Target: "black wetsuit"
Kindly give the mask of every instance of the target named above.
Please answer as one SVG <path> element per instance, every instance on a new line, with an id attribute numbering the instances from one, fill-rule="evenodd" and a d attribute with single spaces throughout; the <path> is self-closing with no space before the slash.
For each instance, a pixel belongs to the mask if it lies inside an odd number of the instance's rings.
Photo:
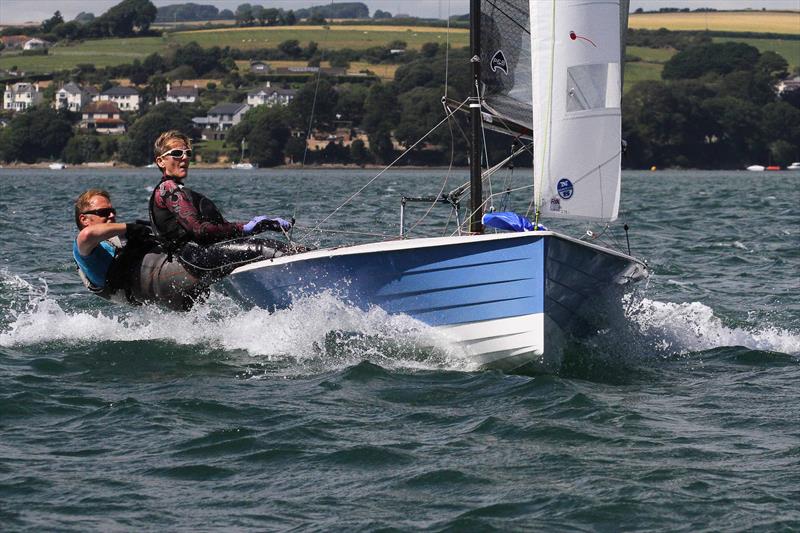
<path id="1" fill-rule="evenodd" d="M 282 242 L 244 235 L 243 222 L 227 222 L 212 201 L 206 197 L 166 177 L 157 186 L 150 199 L 150 216 L 153 230 L 170 255 L 175 255 L 187 268 L 197 275 L 218 279 L 228 274 L 239 266 L 255 261 L 277 257 L 288 252 L 289 246 Z"/>

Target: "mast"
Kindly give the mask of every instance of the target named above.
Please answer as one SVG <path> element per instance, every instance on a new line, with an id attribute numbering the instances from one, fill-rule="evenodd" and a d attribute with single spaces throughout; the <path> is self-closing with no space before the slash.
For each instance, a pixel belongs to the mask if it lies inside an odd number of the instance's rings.
<path id="1" fill-rule="evenodd" d="M 471 144 L 470 161 L 470 233 L 482 233 L 482 197 L 481 154 L 482 144 L 481 129 L 480 78 L 481 74 L 480 55 L 480 0 L 470 0 L 470 37 L 472 86 L 469 92 L 473 95 L 470 102 Z"/>

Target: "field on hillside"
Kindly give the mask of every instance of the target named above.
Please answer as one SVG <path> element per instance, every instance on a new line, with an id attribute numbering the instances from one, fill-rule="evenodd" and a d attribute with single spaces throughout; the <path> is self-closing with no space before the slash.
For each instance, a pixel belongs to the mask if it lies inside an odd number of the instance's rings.
<path id="1" fill-rule="evenodd" d="M 99 68 L 127 63 L 137 59 L 141 60 L 152 53 L 164 54 L 169 48 L 194 41 L 204 47 L 225 46 L 242 49 L 275 48 L 282 42 L 292 39 L 298 40 L 302 47 L 315 40 L 322 49 L 340 49 L 344 48 L 363 49 L 375 46 L 383 46 L 397 40 L 406 42 L 409 48 L 418 49 L 427 42 L 436 42 L 444 45 L 447 41 L 446 30 L 441 28 L 368 25 L 370 26 L 330 26 L 329 30 L 322 26 L 268 27 L 260 28 L 230 28 L 222 30 L 198 30 L 169 33 L 161 37 L 91 40 L 69 46 L 54 46 L 46 56 L 23 56 L 18 53 L 0 53 L 0 69 L 8 69 L 14 66 L 23 71 L 33 73 L 42 73 L 74 68 L 78 64 L 93 64 Z M 468 45 L 468 31 L 461 29 L 450 29 L 450 40 L 451 47 L 463 47 Z M 383 78 L 392 79 L 397 66 L 384 66 L 374 65 L 366 67 L 354 64 L 352 69 L 368 68 Z"/>
<path id="2" fill-rule="evenodd" d="M 762 39 L 737 38 L 733 37 L 715 37 L 712 42 L 743 42 L 756 48 L 761 52 L 772 51 L 777 53 L 787 60 L 790 70 L 796 67 L 800 67 L 800 40 Z"/>
<path id="3" fill-rule="evenodd" d="M 162 53 L 167 49 L 166 41 L 161 37 L 143 37 L 137 38 L 91 40 L 71 46 L 55 46 L 49 49 L 47 56 L 23 56 L 17 53 L 6 52 L 0 56 L 0 69 L 8 69 L 15 66 L 26 72 L 38 73 L 49 72 L 74 68 L 78 64 L 92 64 L 99 68 L 127 63 L 131 63 L 135 59 L 142 59 L 153 52 Z"/>
<path id="4" fill-rule="evenodd" d="M 284 41 L 291 40 L 298 40 L 301 46 L 305 46 L 311 41 L 315 41 L 322 49 L 340 49 L 344 48 L 361 49 L 384 45 L 397 40 L 406 42 L 410 49 L 419 49 L 424 43 L 435 42 L 443 45 L 447 39 L 447 31 L 443 28 L 403 26 L 309 26 L 241 28 L 184 31 L 171 34 L 171 39 L 182 44 L 194 41 L 204 47 L 218 46 L 223 47 L 228 46 L 241 49 L 274 48 Z M 463 29 L 450 29 L 450 42 L 453 47 L 468 46 L 468 31 Z"/>
<path id="5" fill-rule="evenodd" d="M 758 11 L 735 11 L 737 12 L 683 13 L 649 13 L 631 14 L 629 18 L 629 27 L 636 29 L 655 29 L 664 28 L 675 31 L 684 30 L 700 30 L 797 34 L 800 29 L 800 12 Z"/>
<path id="6" fill-rule="evenodd" d="M 393 81 L 396 70 L 402 65 L 392 64 L 371 64 L 367 62 L 351 62 L 350 66 L 347 70 L 350 74 L 359 72 L 363 70 L 368 70 L 372 72 L 383 81 Z M 303 60 L 293 61 L 271 60 L 266 62 L 274 68 L 286 68 L 291 67 L 306 66 L 308 62 Z M 241 74 L 249 71 L 249 61 L 235 61 Z M 321 61 L 321 67 L 330 67 L 330 63 L 326 61 Z"/>

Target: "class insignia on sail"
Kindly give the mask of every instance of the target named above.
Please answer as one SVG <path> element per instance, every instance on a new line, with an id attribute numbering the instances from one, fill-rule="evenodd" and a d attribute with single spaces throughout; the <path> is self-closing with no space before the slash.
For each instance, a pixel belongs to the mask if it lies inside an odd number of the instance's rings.
<path id="1" fill-rule="evenodd" d="M 490 63 L 490 67 L 493 72 L 495 72 L 498 70 L 502 71 L 506 76 L 508 73 L 508 67 L 507 62 L 502 50 L 498 50 L 492 57 Z"/>

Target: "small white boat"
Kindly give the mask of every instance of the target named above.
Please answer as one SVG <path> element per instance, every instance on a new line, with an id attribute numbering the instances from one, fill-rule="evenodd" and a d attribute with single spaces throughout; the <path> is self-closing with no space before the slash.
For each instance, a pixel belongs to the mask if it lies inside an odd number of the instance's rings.
<path id="1" fill-rule="evenodd" d="M 245 170 L 250 170 L 256 167 L 250 163 L 245 161 L 245 150 L 247 145 L 246 138 L 243 138 L 241 142 L 241 151 L 240 162 L 232 164 L 231 167 L 232 169 Z"/>
<path id="2" fill-rule="evenodd" d="M 765 170 L 765 167 L 762 165 L 751 165 L 746 168 L 746 170 L 751 171 L 756 171 L 760 172 Z"/>
<path id="3" fill-rule="evenodd" d="M 50 169 L 56 170 L 65 169 L 66 167 L 67 166 L 63 163 L 59 162 L 55 162 L 48 165 Z"/>
<path id="4" fill-rule="evenodd" d="M 793 162 L 785 169 L 787 170 L 800 170 L 800 162 Z"/>

